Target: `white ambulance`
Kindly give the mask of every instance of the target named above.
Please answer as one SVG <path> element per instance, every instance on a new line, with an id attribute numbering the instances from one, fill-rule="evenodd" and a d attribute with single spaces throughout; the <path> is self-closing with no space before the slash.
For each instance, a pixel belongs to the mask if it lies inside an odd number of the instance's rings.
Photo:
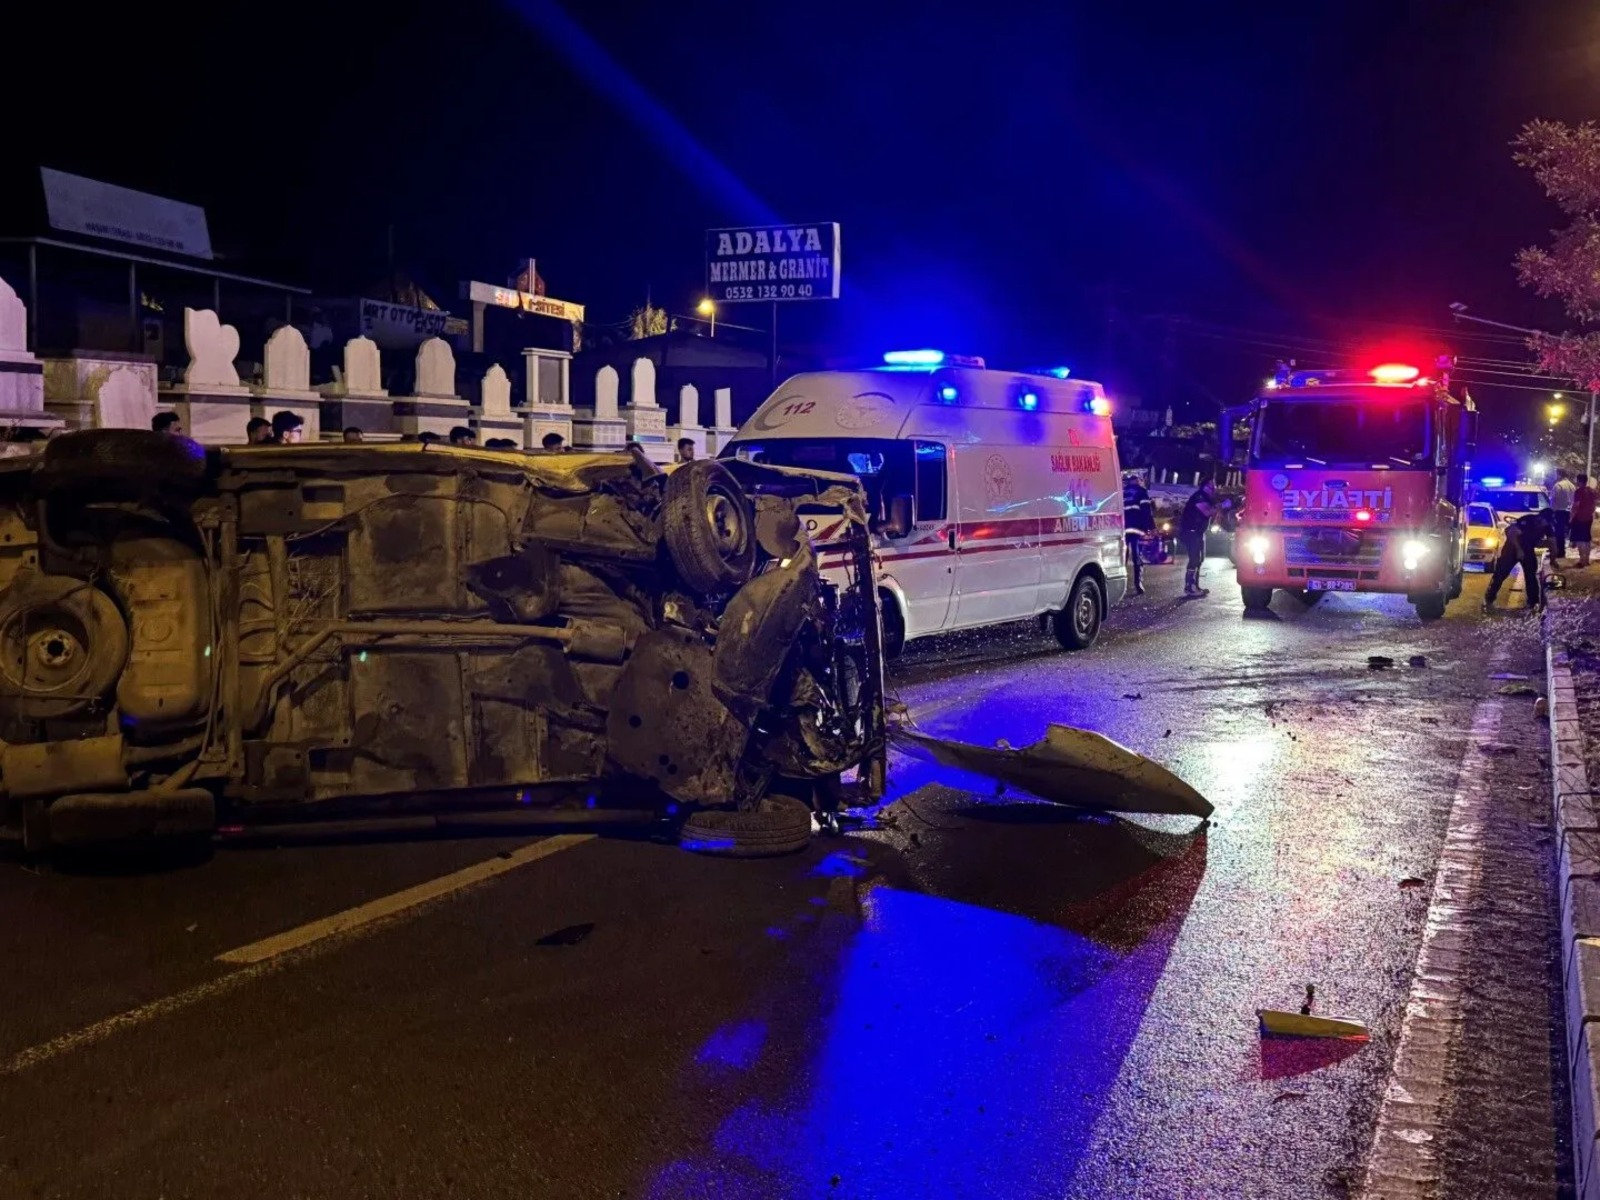
<path id="1" fill-rule="evenodd" d="M 892 656 L 911 638 L 1037 617 L 1046 618 L 1063 647 L 1082 650 L 1093 643 L 1110 608 L 1126 591 L 1120 473 L 1107 400 L 1099 384 L 1068 379 L 1066 372 L 1027 374 L 986 369 L 982 360 L 947 356 L 935 351 L 891 352 L 881 368 L 799 374 L 782 383 L 721 453 L 773 464 L 854 474 L 866 485 L 881 566 L 886 648 Z M 840 570 L 844 556 L 827 552 L 828 529 L 811 529 L 824 569 Z"/>

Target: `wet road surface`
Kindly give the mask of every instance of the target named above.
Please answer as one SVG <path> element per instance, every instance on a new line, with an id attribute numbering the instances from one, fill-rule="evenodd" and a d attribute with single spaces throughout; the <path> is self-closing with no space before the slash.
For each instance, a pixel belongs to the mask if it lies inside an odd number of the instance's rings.
<path id="1" fill-rule="evenodd" d="M 1443 622 L 1423 627 L 1401 599 L 1330 597 L 1313 610 L 1280 596 L 1270 617 L 1242 620 L 1236 590 L 1214 563 L 1208 600 L 1177 600 L 1177 571 L 1151 571 L 1151 594 L 1126 606 L 1091 654 L 1066 656 L 1029 628 L 958 636 L 910 648 L 890 682 L 923 730 L 1021 746 L 1057 720 L 1097 729 L 1169 765 L 1216 803 L 1214 820 L 1085 818 L 904 760 L 876 826 L 775 861 L 722 863 L 642 839 L 570 839 L 523 857 L 534 838 L 478 838 L 222 849 L 209 863 L 141 871 L 0 863 L 0 1196 L 985 1197 L 1344 1196 L 1360 1190 L 1379 1122 L 1426 1152 L 1442 1196 L 1558 1196 L 1567 1170 L 1559 1036 L 1552 1033 L 1548 807 L 1530 698 L 1501 695 L 1493 671 L 1539 675 L 1537 630 L 1522 614 L 1479 615 L 1480 579 Z M 1494 803 L 1452 972 L 1463 1021 L 1440 1065 L 1441 1126 L 1395 1125 L 1386 1096 L 1447 828 L 1463 780 L 1479 780 Z M 433 900 L 244 965 L 219 956 L 486 862 L 500 865 Z M 1368 1022 L 1370 1044 L 1262 1042 L 1254 1009 L 1297 1006 L 1306 982 L 1318 985 L 1318 1011 Z M 1505 752 L 1485 752 L 1468 732 L 1487 716 Z"/>

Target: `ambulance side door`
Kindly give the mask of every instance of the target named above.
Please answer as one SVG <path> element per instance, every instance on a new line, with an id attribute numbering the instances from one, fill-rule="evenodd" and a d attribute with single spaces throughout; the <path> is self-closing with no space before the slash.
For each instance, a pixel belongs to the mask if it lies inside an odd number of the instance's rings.
<path id="1" fill-rule="evenodd" d="M 905 597 L 907 634 L 908 638 L 936 632 L 948 626 L 955 583 L 956 554 L 953 549 L 954 506 L 949 447 L 939 442 L 920 440 L 911 442 L 914 464 L 913 527 L 907 538 L 890 541 L 882 559 L 883 569 Z"/>

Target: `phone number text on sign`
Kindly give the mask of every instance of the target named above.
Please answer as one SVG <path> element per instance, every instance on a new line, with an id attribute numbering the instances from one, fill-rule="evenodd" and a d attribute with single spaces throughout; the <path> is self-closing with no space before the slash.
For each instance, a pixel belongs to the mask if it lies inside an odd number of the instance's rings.
<path id="1" fill-rule="evenodd" d="M 815 299 L 815 290 L 811 284 L 761 285 L 756 286 L 726 285 L 722 290 L 722 301 L 727 302 L 799 299 Z"/>

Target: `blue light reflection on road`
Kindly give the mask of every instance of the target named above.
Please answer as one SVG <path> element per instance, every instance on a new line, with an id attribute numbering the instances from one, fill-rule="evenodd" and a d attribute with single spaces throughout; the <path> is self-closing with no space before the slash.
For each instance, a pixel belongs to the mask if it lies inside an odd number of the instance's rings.
<path id="1" fill-rule="evenodd" d="M 812 1067 L 787 1096 L 746 1102 L 723 1119 L 706 1154 L 670 1164 L 657 1175 L 647 1194 L 655 1200 L 708 1196 L 769 1200 L 781 1196 L 898 1197 L 982 1195 L 1024 1200 L 1062 1194 L 1133 1038 L 1183 915 L 1179 910 L 1126 956 L 1066 929 L 938 897 L 880 887 L 863 896 L 863 924 L 842 952 L 838 977 Z"/>

